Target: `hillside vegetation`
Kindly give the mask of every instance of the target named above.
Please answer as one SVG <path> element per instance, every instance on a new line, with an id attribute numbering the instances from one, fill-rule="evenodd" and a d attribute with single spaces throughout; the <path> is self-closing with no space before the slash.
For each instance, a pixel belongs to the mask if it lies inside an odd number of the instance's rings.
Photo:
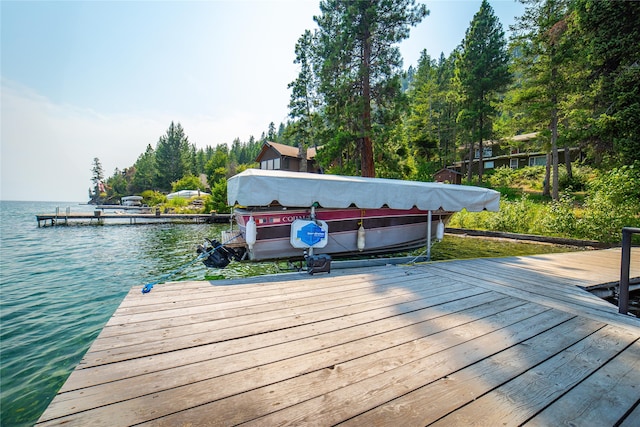
<path id="1" fill-rule="evenodd" d="M 636 162 L 632 165 L 623 166 L 607 171 L 593 169 L 588 167 L 574 167 L 574 180 L 564 180 L 559 200 L 553 200 L 541 196 L 540 190 L 544 176 L 544 167 L 531 167 L 519 169 L 499 168 L 489 178 L 490 185 L 501 192 L 502 196 L 499 213 L 490 212 L 470 213 L 465 211 L 455 214 L 448 226 L 454 227 L 500 231 L 591 240 L 613 243 L 621 241 L 621 229 L 626 226 L 640 227 L 640 162 Z"/>

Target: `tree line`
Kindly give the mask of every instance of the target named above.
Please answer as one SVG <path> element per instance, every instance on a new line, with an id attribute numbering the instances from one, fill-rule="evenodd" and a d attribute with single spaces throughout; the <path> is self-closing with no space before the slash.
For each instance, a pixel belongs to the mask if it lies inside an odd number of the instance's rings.
<path id="1" fill-rule="evenodd" d="M 272 123 L 268 134 L 263 134 L 259 141 L 252 137 L 245 144 L 237 138 L 233 142 L 230 149 L 225 143 L 213 147 L 197 148 L 195 144 L 190 143 L 181 124 L 172 122 L 164 135 L 159 138 L 154 148 L 150 143 L 133 165 L 121 170 L 116 168 L 112 175 L 107 178 L 99 158 L 94 158 L 92 169 L 92 186 L 89 190 L 90 203 L 118 203 L 121 197 L 128 194 L 138 194 L 150 190 L 160 193 L 190 189 L 210 190 L 226 178 L 254 164 L 256 158 L 264 142 L 279 138 Z M 206 180 L 199 179 L 206 175 Z"/>
<path id="2" fill-rule="evenodd" d="M 149 145 L 133 167 L 115 173 L 106 184 L 127 194 L 151 188 L 166 192 L 181 178 L 206 173 L 211 187 L 253 162 L 265 140 L 303 147 L 322 146 L 316 160 L 329 173 L 423 180 L 430 180 L 434 171 L 457 160 L 471 160 L 465 173 L 469 182 L 484 182 L 483 145 L 498 140 L 504 145 L 517 146 L 509 137 L 522 133 L 537 133 L 536 145 L 548 153 L 544 193 L 558 200 L 559 148 L 580 147 L 586 161 L 595 166 L 608 168 L 640 161 L 640 29 L 640 2 L 607 0 L 521 0 L 526 9 L 512 27 L 509 41 L 488 0 L 483 0 L 458 47 L 448 57 L 442 53 L 435 59 L 424 49 L 417 66 L 404 71 L 398 45 L 429 13 L 427 7 L 412 0 L 321 0 L 319 15 L 313 18 L 318 27 L 304 31 L 294 47 L 299 74 L 290 85 L 289 121 L 276 130 L 273 122 L 260 139 L 200 149 L 189 143 L 180 124 L 172 124 L 154 148 Z M 571 176 L 571 162 L 563 166 Z M 481 158 L 472 163 L 477 149 Z M 98 193 L 96 180 L 92 194 Z"/>

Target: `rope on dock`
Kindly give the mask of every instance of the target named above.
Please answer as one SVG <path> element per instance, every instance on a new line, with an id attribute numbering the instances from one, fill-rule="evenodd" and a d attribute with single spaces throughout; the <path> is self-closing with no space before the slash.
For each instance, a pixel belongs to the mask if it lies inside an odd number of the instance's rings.
<path id="1" fill-rule="evenodd" d="M 154 285 L 161 283 L 165 281 L 169 278 L 180 272 L 186 268 L 203 259 L 208 257 L 210 255 L 216 250 L 241 236 L 240 233 L 235 236 L 220 244 L 211 248 L 209 251 L 203 252 L 194 259 L 193 260 L 162 276 L 157 280 L 153 282 L 147 283 L 142 289 L 143 294 L 149 293 L 152 289 Z"/>

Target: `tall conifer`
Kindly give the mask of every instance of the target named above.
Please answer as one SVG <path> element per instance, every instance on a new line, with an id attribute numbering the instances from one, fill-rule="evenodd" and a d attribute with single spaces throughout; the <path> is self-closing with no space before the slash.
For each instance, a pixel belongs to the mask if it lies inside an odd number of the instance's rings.
<path id="1" fill-rule="evenodd" d="M 507 44 L 502 26 L 487 0 L 483 0 L 479 11 L 475 14 L 470 26 L 466 32 L 461 51 L 456 64 L 458 77 L 463 91 L 465 111 L 462 117 L 472 131 L 471 138 L 469 177 L 471 181 L 471 166 L 474 157 L 473 142 L 478 141 L 479 159 L 478 178 L 482 182 L 483 170 L 483 143 L 493 136 L 493 120 L 496 114 L 495 104 L 500 94 L 505 91 L 512 78 L 508 68 L 509 56 L 507 50 Z"/>
<path id="2" fill-rule="evenodd" d="M 314 18 L 319 26 L 317 44 L 317 70 L 319 81 L 319 91 L 323 98 L 323 112 L 330 131 L 326 153 L 340 153 L 341 157 L 355 142 L 356 152 L 360 161 L 359 168 L 362 176 L 375 177 L 373 136 L 377 127 L 389 126 L 391 121 L 400 118 L 397 114 L 386 114 L 384 110 L 394 110 L 400 90 L 400 76 L 402 61 L 397 44 L 409 36 L 409 29 L 420 22 L 428 13 L 427 7 L 412 0 L 324 0 L 320 2 L 321 15 Z"/>
<path id="3" fill-rule="evenodd" d="M 190 171 L 189 159 L 190 157 L 189 144 L 188 140 L 180 123 L 175 124 L 171 122 L 170 126 L 165 135 L 161 136 L 158 141 L 155 155 L 157 170 L 157 187 L 159 190 L 170 191 L 172 182 L 177 181 Z"/>

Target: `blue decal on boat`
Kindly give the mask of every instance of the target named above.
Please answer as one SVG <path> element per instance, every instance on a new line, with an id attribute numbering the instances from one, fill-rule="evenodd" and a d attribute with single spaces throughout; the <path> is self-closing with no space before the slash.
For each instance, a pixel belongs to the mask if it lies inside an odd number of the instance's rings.
<path id="1" fill-rule="evenodd" d="M 326 235 L 325 231 L 320 227 L 314 223 L 309 223 L 300 229 L 297 234 L 297 237 L 308 246 L 312 246 L 316 244 L 324 239 Z"/>

